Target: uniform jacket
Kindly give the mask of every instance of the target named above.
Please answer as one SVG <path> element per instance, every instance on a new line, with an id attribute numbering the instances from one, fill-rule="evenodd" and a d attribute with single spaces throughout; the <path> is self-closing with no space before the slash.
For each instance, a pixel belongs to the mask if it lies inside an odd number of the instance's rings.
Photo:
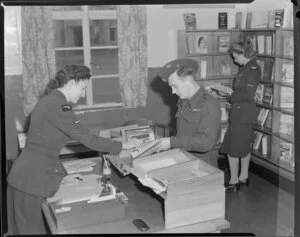
<path id="1" fill-rule="evenodd" d="M 220 138 L 220 132 L 221 112 L 219 103 L 210 95 L 201 87 L 190 100 L 178 100 L 178 110 L 176 114 L 177 122 L 177 131 L 176 136 L 170 138 L 172 148 L 183 148 L 189 151 L 193 151 L 198 152 L 205 153 L 213 149 L 216 144 Z"/>
<path id="2" fill-rule="evenodd" d="M 245 123 L 252 123 L 256 120 L 258 111 L 255 101 L 255 93 L 261 77 L 261 72 L 260 68 L 255 59 L 251 59 L 238 73 L 234 81 L 233 86 L 233 92 L 231 95 L 231 104 L 230 119 L 232 122 Z"/>
<path id="3" fill-rule="evenodd" d="M 31 124 L 28 133 L 25 147 L 20 155 L 16 160 L 8 176 L 8 183 L 17 189 L 25 192 L 31 194 L 44 197 L 52 196 L 57 190 L 63 178 L 66 174 L 64 169 L 59 159 L 59 155 L 61 150 L 66 144 L 68 137 L 73 138 L 91 149 L 116 154 L 120 152 L 123 145 L 119 142 L 104 138 L 99 137 L 91 133 L 86 127 L 82 126 L 80 122 L 74 113 L 71 106 L 67 101 L 63 93 L 58 90 L 54 90 L 53 92 L 39 101 L 32 112 L 31 117 Z"/>

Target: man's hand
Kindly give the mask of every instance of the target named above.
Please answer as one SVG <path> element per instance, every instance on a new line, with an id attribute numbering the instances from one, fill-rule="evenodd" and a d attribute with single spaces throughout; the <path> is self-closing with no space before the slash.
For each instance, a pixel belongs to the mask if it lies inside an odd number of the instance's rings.
<path id="1" fill-rule="evenodd" d="M 159 142 L 160 141 L 157 146 L 157 152 L 166 151 L 164 150 L 169 150 L 171 148 L 170 139 L 169 137 L 162 137 L 164 138 L 159 138 Z"/>

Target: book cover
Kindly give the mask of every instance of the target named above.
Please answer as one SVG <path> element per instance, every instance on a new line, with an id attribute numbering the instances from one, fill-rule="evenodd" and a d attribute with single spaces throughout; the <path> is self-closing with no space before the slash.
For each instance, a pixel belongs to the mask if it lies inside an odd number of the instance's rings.
<path id="1" fill-rule="evenodd" d="M 277 27 L 281 27 L 283 23 L 284 13 L 284 9 L 279 9 L 275 10 L 274 26 Z"/>
<path id="2" fill-rule="evenodd" d="M 270 85 L 265 85 L 264 87 L 263 96 L 263 100 L 262 102 L 266 104 L 271 105 L 273 101 L 273 87 Z"/>
<path id="3" fill-rule="evenodd" d="M 254 150 L 258 150 L 259 147 L 261 142 L 262 136 L 263 134 L 257 131 L 254 131 L 253 138 L 252 147 Z"/>
<path id="4" fill-rule="evenodd" d="M 196 14 L 194 13 L 185 13 L 183 14 L 184 18 L 185 26 L 187 31 L 197 30 L 195 29 L 197 29 L 196 18 Z"/>
<path id="5" fill-rule="evenodd" d="M 252 16 L 252 12 L 247 12 L 246 15 L 246 29 L 250 29 L 251 27 Z"/>
<path id="6" fill-rule="evenodd" d="M 256 91 L 255 97 L 255 101 L 258 103 L 262 103 L 264 91 L 264 84 L 259 84 Z"/>
<path id="7" fill-rule="evenodd" d="M 228 27 L 228 19 L 227 12 L 220 12 L 222 13 L 218 13 L 218 28 L 221 29 L 227 29 Z"/>
<path id="8" fill-rule="evenodd" d="M 228 36 L 219 36 L 218 39 L 218 51 L 221 52 L 227 53 L 230 45 L 230 37 Z"/>
<path id="9" fill-rule="evenodd" d="M 294 117 L 290 115 L 286 114 L 281 114 L 280 116 L 279 133 L 291 136 L 295 135 L 294 134 Z"/>
<path id="10" fill-rule="evenodd" d="M 206 34 L 200 34 L 202 35 L 198 35 L 196 36 L 195 45 L 195 52 L 198 53 L 208 53 L 208 39 Z"/>
<path id="11" fill-rule="evenodd" d="M 289 83 L 293 83 L 294 81 L 294 64 L 290 63 L 283 63 L 282 65 L 282 69 L 281 82 Z"/>
<path id="12" fill-rule="evenodd" d="M 220 63 L 220 74 L 223 76 L 230 76 L 231 74 L 231 65 L 230 61 L 226 60 L 221 60 Z"/>
<path id="13" fill-rule="evenodd" d="M 285 87 L 281 87 L 280 94 L 280 108 L 294 108 L 294 90 L 293 88 Z"/>
<path id="14" fill-rule="evenodd" d="M 294 40 L 293 35 L 286 35 L 285 37 L 284 35 L 283 42 L 283 55 L 287 57 L 293 57 L 294 55 Z"/>
<path id="15" fill-rule="evenodd" d="M 242 12 L 236 12 L 235 24 L 235 28 L 238 29 L 242 29 L 242 16 L 243 16 Z"/>
<path id="16" fill-rule="evenodd" d="M 251 43 L 253 47 L 254 51 L 257 51 L 257 44 L 256 40 L 257 42 L 256 35 L 254 34 L 250 34 L 246 36 L 246 41 L 251 42 Z"/>
<path id="17" fill-rule="evenodd" d="M 291 160 L 292 156 L 292 144 L 290 143 L 281 141 L 280 144 L 280 160 L 281 160 L 285 162 L 289 162 Z"/>

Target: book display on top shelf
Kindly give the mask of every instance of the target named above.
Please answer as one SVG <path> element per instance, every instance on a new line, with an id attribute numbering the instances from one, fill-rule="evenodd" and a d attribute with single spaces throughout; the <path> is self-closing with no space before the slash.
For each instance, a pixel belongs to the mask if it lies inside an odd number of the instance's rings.
<path id="1" fill-rule="evenodd" d="M 242 29 L 242 21 L 243 13 L 241 12 L 236 12 L 235 25 L 235 29 Z"/>
<path id="2" fill-rule="evenodd" d="M 194 13 L 184 13 L 183 15 L 184 19 L 185 27 L 187 31 L 194 30 L 198 29 L 197 28 L 196 19 L 196 14 Z"/>
<path id="3" fill-rule="evenodd" d="M 227 29 L 228 27 L 228 16 L 227 14 L 229 13 L 225 12 L 220 12 L 222 13 L 218 13 L 218 28 L 221 29 Z"/>

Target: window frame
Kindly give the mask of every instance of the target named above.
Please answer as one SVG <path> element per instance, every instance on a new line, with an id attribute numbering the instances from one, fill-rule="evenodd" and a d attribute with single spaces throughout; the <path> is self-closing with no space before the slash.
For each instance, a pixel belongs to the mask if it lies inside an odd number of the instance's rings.
<path id="1" fill-rule="evenodd" d="M 114 46 L 91 46 L 90 42 L 89 21 L 92 20 L 108 20 L 112 19 L 117 20 L 117 10 L 89 10 L 89 6 L 85 5 L 81 5 L 82 11 L 69 11 L 63 10 L 64 11 L 52 10 L 53 18 L 53 23 L 57 20 L 81 20 L 82 24 L 83 43 L 83 47 L 63 47 L 55 48 L 55 52 L 59 51 L 76 50 L 83 50 L 83 56 L 84 64 L 90 67 L 94 63 L 91 60 L 91 50 L 96 49 L 117 49 L 120 47 L 118 45 Z M 85 111 L 83 110 L 100 109 L 115 108 L 124 107 L 124 102 L 115 102 L 100 103 L 94 104 L 93 101 L 93 97 L 92 80 L 101 80 L 101 78 L 119 77 L 119 74 L 108 74 L 106 75 L 102 75 L 92 76 L 88 84 L 86 95 L 86 105 L 78 105 L 74 106 L 74 110 Z M 121 95 L 121 89 L 120 92 Z"/>

